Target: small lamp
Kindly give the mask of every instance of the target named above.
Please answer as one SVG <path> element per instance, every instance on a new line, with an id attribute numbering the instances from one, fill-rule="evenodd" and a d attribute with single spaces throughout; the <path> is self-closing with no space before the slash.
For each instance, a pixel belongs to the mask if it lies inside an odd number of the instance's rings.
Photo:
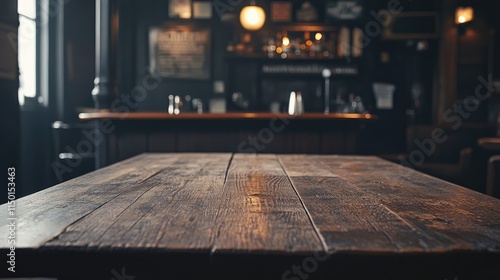
<path id="1" fill-rule="evenodd" d="M 458 32 L 460 35 L 464 35 L 466 33 L 466 29 L 467 27 L 473 19 L 474 17 L 474 12 L 472 7 L 459 7 L 456 9 L 455 18 L 455 22 L 457 25 Z"/>
<path id="2" fill-rule="evenodd" d="M 455 23 L 458 25 L 467 23 L 473 20 L 474 16 L 474 12 L 472 7 L 459 7 L 456 9 L 455 18 Z"/>
<path id="3" fill-rule="evenodd" d="M 264 10 L 260 7 L 255 5 L 255 1 L 252 0 L 250 3 L 250 6 L 247 6 L 242 9 L 240 15 L 240 22 L 243 27 L 247 30 L 254 31 L 259 30 L 264 25 L 266 16 Z"/>

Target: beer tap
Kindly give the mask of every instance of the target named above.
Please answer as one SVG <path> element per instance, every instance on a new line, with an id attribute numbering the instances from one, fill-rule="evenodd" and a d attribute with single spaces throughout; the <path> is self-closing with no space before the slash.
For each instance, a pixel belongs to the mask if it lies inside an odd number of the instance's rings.
<path id="1" fill-rule="evenodd" d="M 325 80 L 325 90 L 324 88 L 325 103 L 324 114 L 329 114 L 330 110 L 330 82 L 331 70 L 327 68 L 326 68 L 322 70 L 322 75 Z"/>

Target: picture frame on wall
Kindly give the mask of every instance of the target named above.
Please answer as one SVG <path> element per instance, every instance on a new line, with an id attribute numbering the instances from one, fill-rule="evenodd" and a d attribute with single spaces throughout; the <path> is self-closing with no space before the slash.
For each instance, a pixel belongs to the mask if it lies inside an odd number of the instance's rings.
<path id="1" fill-rule="evenodd" d="M 193 4 L 193 18 L 198 19 L 208 19 L 212 18 L 212 6 L 213 6 L 212 2 L 208 1 L 194 1 Z"/>
<path id="2" fill-rule="evenodd" d="M 169 17 L 171 18 L 175 18 L 188 19 L 192 17 L 191 0 L 169 0 Z"/>
<path id="3" fill-rule="evenodd" d="M 161 26 L 150 27 L 149 34 L 150 70 L 165 78 L 180 79 L 207 80 L 211 78 L 211 30 L 209 26 L 199 24 L 189 23 L 181 24 L 177 23 L 175 24 L 165 24 Z"/>
<path id="4" fill-rule="evenodd" d="M 290 2 L 271 2 L 270 8 L 271 10 L 271 21 L 276 22 L 290 22 L 292 19 L 292 3 Z"/>
<path id="5" fill-rule="evenodd" d="M 421 39 L 428 39 L 439 38 L 440 34 L 440 27 L 439 16 L 437 12 L 403 12 L 401 13 L 392 15 L 392 19 L 388 25 L 383 30 L 381 38 L 385 40 L 398 40 Z"/>

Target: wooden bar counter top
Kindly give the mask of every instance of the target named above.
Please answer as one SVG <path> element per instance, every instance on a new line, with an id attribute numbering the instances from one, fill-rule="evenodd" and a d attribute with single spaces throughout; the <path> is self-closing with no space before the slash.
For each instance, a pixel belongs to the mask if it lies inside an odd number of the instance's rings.
<path id="1" fill-rule="evenodd" d="M 278 117 L 278 118 L 297 119 L 309 119 L 313 120 L 326 119 L 347 119 L 370 120 L 378 118 L 374 115 L 370 114 L 344 113 L 332 113 L 328 114 L 318 113 L 306 113 L 298 115 L 291 115 L 284 113 L 243 112 L 239 113 L 189 113 L 171 114 L 163 112 L 110 112 L 105 111 L 101 112 L 95 112 L 79 113 L 79 120 L 97 120 L 102 119 L 125 120 L 158 120 L 167 119 L 171 120 L 178 119 L 186 119 L 199 120 L 208 119 L 219 120 L 224 119 L 228 120 L 235 119 L 270 119 Z"/>
<path id="2" fill-rule="evenodd" d="M 91 111 L 79 113 L 79 120 L 90 124 L 94 123 L 100 127 L 100 143 L 93 143 L 97 147 L 96 156 L 99 160 L 99 168 L 142 153 L 171 152 L 252 152 L 282 154 L 364 154 L 371 144 L 370 139 L 377 137 L 377 132 L 372 126 L 378 119 L 378 115 L 349 113 L 307 113 L 296 115 L 290 115 L 286 113 L 242 112 L 214 113 L 196 113 L 182 112 L 176 115 L 163 112 L 128 112 Z M 251 147 L 244 143 L 259 142 Z M 83 134 L 77 130 L 75 138 Z"/>

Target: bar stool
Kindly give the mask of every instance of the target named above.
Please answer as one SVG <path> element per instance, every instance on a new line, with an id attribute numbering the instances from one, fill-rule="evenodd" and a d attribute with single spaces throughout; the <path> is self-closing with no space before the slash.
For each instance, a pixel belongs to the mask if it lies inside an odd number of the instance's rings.
<path id="1" fill-rule="evenodd" d="M 94 129 L 92 123 L 71 123 L 71 124 L 59 121 L 56 121 L 51 124 L 52 130 L 53 147 L 54 151 L 52 166 L 53 172 L 51 180 L 52 180 L 54 184 L 74 178 L 94 170 L 95 156 L 94 152 L 79 153 L 78 151 L 79 145 L 84 141 L 91 143 L 87 138 L 86 140 L 84 132 Z M 59 172 L 54 171 L 59 169 Z"/>
<path id="2" fill-rule="evenodd" d="M 487 170 L 487 177 L 486 194 L 499 198 L 500 198 L 500 154 L 496 154 L 491 156 L 488 161 Z M 500 138 L 492 137 L 490 138 L 482 138 L 478 139 L 478 146 L 486 150 L 492 151 L 496 153 L 500 153 Z"/>

